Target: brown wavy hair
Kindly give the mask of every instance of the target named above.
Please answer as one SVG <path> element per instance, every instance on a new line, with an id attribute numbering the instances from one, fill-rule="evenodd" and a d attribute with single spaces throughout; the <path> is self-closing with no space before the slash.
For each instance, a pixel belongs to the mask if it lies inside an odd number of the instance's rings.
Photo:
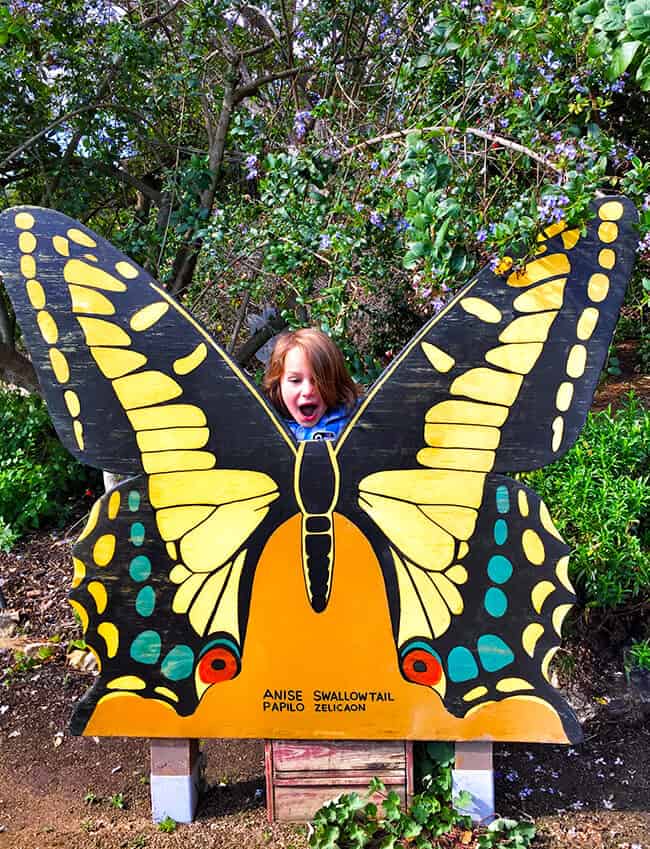
<path id="1" fill-rule="evenodd" d="M 349 374 L 341 351 L 324 332 L 315 328 L 303 328 L 284 333 L 279 336 L 269 359 L 263 381 L 263 387 L 270 401 L 281 414 L 288 417 L 290 415 L 282 399 L 280 386 L 286 355 L 293 347 L 301 347 L 311 367 L 318 390 L 328 410 L 344 404 L 349 411 L 353 408 L 361 391 Z"/>

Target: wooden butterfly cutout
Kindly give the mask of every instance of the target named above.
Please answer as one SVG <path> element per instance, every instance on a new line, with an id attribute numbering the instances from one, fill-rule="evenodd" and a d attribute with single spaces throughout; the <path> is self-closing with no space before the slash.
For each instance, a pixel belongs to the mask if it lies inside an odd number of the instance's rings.
<path id="1" fill-rule="evenodd" d="M 245 639 L 255 567 L 270 536 L 290 517 L 301 514 L 304 586 L 313 611 L 326 610 L 336 572 L 335 512 L 349 518 L 372 545 L 383 575 L 399 670 L 406 681 L 435 690 L 449 713 L 462 718 L 483 704 L 525 694 L 556 710 L 569 740 L 581 737 L 576 718 L 548 681 L 548 665 L 558 645 L 561 625 L 575 598 L 567 573 L 568 552 L 540 499 L 524 485 L 499 474 L 544 466 L 567 452 L 582 428 L 605 359 L 633 261 L 636 212 L 625 198 L 605 198 L 594 204 L 594 216 L 584 235 L 560 222 L 541 235 L 535 257 L 522 268 L 499 276 L 485 268 L 407 344 L 370 389 L 338 440 L 297 443 L 259 391 L 196 321 L 142 270 L 103 239 L 61 213 L 19 206 L 0 215 L 0 268 L 60 439 L 77 458 L 95 467 L 132 476 L 94 505 L 87 525 L 75 547 L 72 604 L 102 668 L 98 682 L 76 708 L 71 728 L 81 734 L 98 702 L 118 692 L 162 701 L 183 717 L 194 713 L 207 688 L 237 676 L 246 660 Z"/>

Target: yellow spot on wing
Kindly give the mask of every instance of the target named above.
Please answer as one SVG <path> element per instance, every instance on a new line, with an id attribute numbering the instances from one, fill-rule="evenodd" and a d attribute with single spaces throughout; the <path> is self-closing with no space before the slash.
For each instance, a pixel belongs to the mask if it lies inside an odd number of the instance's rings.
<path id="1" fill-rule="evenodd" d="M 472 297 L 466 297 L 460 301 L 460 305 L 466 312 L 475 316 L 484 322 L 496 324 L 502 320 L 502 314 L 500 310 L 490 302 L 480 298 Z"/>
<path id="2" fill-rule="evenodd" d="M 26 278 L 31 278 L 35 277 L 36 273 L 36 264 L 34 258 L 30 255 L 23 255 L 20 259 L 20 268 L 22 275 Z"/>
<path id="3" fill-rule="evenodd" d="M 73 556 L 73 568 L 74 566 L 73 578 L 71 584 L 72 588 L 79 586 L 85 577 L 86 573 L 86 568 L 84 562 L 77 558 Z"/>
<path id="4" fill-rule="evenodd" d="M 447 400 L 438 403 L 428 410 L 425 417 L 427 422 L 440 422 L 476 424 L 500 427 L 505 422 L 509 411 L 507 407 L 500 406 L 493 404 L 484 404 L 468 401 L 459 400 L 457 401 Z"/>
<path id="5" fill-rule="evenodd" d="M 96 247 L 97 243 L 87 234 L 77 228 L 71 228 L 67 230 L 67 235 L 70 240 L 83 247 Z"/>
<path id="6" fill-rule="evenodd" d="M 543 343 L 523 343 L 498 346 L 489 350 L 485 356 L 487 362 L 509 371 L 521 374 L 529 374 L 543 350 Z"/>
<path id="7" fill-rule="evenodd" d="M 591 300 L 596 303 L 602 302 L 608 295 L 610 285 L 608 276 L 602 273 L 596 273 L 590 276 L 588 284 L 588 295 Z"/>
<path id="8" fill-rule="evenodd" d="M 73 390 L 67 390 L 64 394 L 64 400 L 71 416 L 76 419 L 80 412 L 80 404 L 78 396 Z"/>
<path id="9" fill-rule="evenodd" d="M 84 313 L 94 315 L 111 315 L 115 314 L 115 308 L 111 301 L 99 292 L 84 286 L 78 286 L 71 283 L 68 287 L 72 303 L 73 313 Z"/>
<path id="10" fill-rule="evenodd" d="M 62 256 L 68 257 L 70 254 L 69 246 L 69 242 L 66 238 L 59 235 L 52 236 L 52 242 L 54 249 L 56 253 Z"/>
<path id="11" fill-rule="evenodd" d="M 612 243 L 618 238 L 618 227 L 615 223 L 608 221 L 604 221 L 599 225 L 598 232 L 599 239 L 605 243 Z"/>
<path id="12" fill-rule="evenodd" d="M 516 298 L 513 303 L 514 308 L 519 312 L 532 313 L 561 308 L 563 301 L 563 297 L 567 278 L 559 278 L 559 279 L 537 286 L 523 293 Z"/>
<path id="13" fill-rule="evenodd" d="M 609 270 L 613 268 L 615 264 L 616 260 L 616 255 L 613 249 L 608 248 L 604 248 L 599 251 L 598 259 L 600 266 Z"/>
<path id="14" fill-rule="evenodd" d="M 94 599 L 98 614 L 103 613 L 106 608 L 108 599 L 106 590 L 103 584 L 97 581 L 91 581 L 87 587 L 88 592 Z"/>
<path id="15" fill-rule="evenodd" d="M 544 677 L 547 681 L 550 681 L 550 675 L 549 670 L 550 664 L 559 647 L 555 646 L 548 650 L 543 659 L 541 666 L 541 670 Z"/>
<path id="16" fill-rule="evenodd" d="M 134 313 L 130 320 L 130 327 L 135 331 L 141 332 L 150 328 L 169 310 L 169 304 L 164 301 L 159 301 L 146 306 Z"/>
<path id="17" fill-rule="evenodd" d="M 527 517 L 529 514 L 529 506 L 527 494 L 524 489 L 520 489 L 517 493 L 517 499 L 519 512 L 522 517 Z"/>
<path id="18" fill-rule="evenodd" d="M 126 410 L 159 404 L 182 395 L 182 388 L 177 382 L 162 372 L 154 370 L 147 370 L 113 380 L 113 387 L 122 405 Z"/>
<path id="19" fill-rule="evenodd" d="M 557 416 L 552 423 L 552 431 L 553 435 L 552 442 L 552 451 L 557 452 L 561 446 L 564 430 L 564 421 L 562 416 Z"/>
<path id="20" fill-rule="evenodd" d="M 25 212 L 20 212 L 15 215 L 14 223 L 17 228 L 24 230 L 30 229 L 34 226 L 35 220 L 33 216 L 29 213 Z"/>
<path id="21" fill-rule="evenodd" d="M 535 610 L 538 614 L 540 613 L 544 603 L 551 593 L 555 591 L 555 585 L 549 581 L 542 581 L 536 584 L 531 592 L 531 600 Z"/>
<path id="22" fill-rule="evenodd" d="M 110 379 L 121 377 L 138 369 L 147 362 L 147 358 L 141 353 L 117 348 L 112 348 L 92 347 L 91 352 L 94 359 L 104 376 Z"/>
<path id="23" fill-rule="evenodd" d="M 567 275 L 570 271 L 570 263 L 566 255 L 562 253 L 554 253 L 528 263 L 523 272 L 514 272 L 508 277 L 507 284 L 513 287 L 524 287 L 551 277 L 562 275 Z"/>
<path id="24" fill-rule="evenodd" d="M 424 448 L 417 452 L 416 459 L 419 464 L 432 468 L 465 470 L 483 472 L 488 472 L 494 467 L 495 455 L 494 451 L 468 449 Z"/>
<path id="25" fill-rule="evenodd" d="M 562 538 L 557 529 L 554 525 L 550 515 L 546 506 L 542 501 L 539 507 L 539 516 L 545 530 L 562 542 Z"/>
<path id="26" fill-rule="evenodd" d="M 534 686 L 524 679 L 512 677 L 508 678 L 500 679 L 495 686 L 497 691 L 506 693 L 513 692 L 520 690 L 531 690 L 535 689 Z"/>
<path id="27" fill-rule="evenodd" d="M 42 309 L 45 305 L 46 301 L 44 289 L 38 281 L 34 279 L 27 281 L 26 286 L 27 294 L 31 304 L 36 309 Z"/>
<path id="28" fill-rule="evenodd" d="M 117 516 L 119 511 L 121 496 L 119 491 L 115 489 L 115 491 L 111 493 L 109 500 L 107 512 L 108 518 L 113 521 Z"/>
<path id="29" fill-rule="evenodd" d="M 172 451 L 145 453 L 141 455 L 144 471 L 148 474 L 212 469 L 216 464 L 216 456 L 210 452 L 190 450 L 188 451 Z"/>
<path id="30" fill-rule="evenodd" d="M 84 333 L 86 343 L 89 347 L 96 346 L 127 346 L 131 344 L 131 339 L 119 326 L 111 322 L 101 319 L 79 316 L 77 319 Z"/>
<path id="31" fill-rule="evenodd" d="M 98 521 L 100 510 L 100 502 L 98 501 L 93 504 L 86 524 L 78 539 L 79 542 L 92 533 Z"/>
<path id="32" fill-rule="evenodd" d="M 53 317 L 46 310 L 42 310 L 37 313 L 37 321 L 42 337 L 48 344 L 52 345 L 56 343 L 58 339 L 58 327 Z"/>
<path id="33" fill-rule="evenodd" d="M 68 599 L 69 604 L 70 604 L 79 617 L 82 628 L 83 633 L 87 632 L 89 621 L 89 617 L 85 607 L 78 602 L 72 599 Z"/>
<path id="34" fill-rule="evenodd" d="M 112 690 L 116 689 L 133 691 L 146 689 L 146 684 L 144 680 L 136 676 L 130 675 L 126 675 L 113 679 L 106 684 L 106 688 Z"/>
<path id="35" fill-rule="evenodd" d="M 67 283 L 76 284 L 113 292 L 125 292 L 127 288 L 125 283 L 97 266 L 90 264 L 79 259 L 70 259 L 65 264 L 63 273 L 64 279 Z"/>
<path id="36" fill-rule="evenodd" d="M 563 622 L 569 612 L 572 606 L 571 604 L 564 604 L 556 607 L 552 615 L 552 621 L 555 632 L 560 636 Z"/>
<path id="37" fill-rule="evenodd" d="M 154 692 L 172 701 L 176 702 L 180 701 L 179 697 L 172 691 L 168 688 L 163 686 L 154 687 Z"/>
<path id="38" fill-rule="evenodd" d="M 215 508 L 211 506 L 185 506 L 181 507 L 173 507 L 160 510 L 156 513 L 156 520 L 162 539 L 166 541 L 176 540 L 198 525 L 214 512 Z"/>
<path id="39" fill-rule="evenodd" d="M 455 364 L 455 359 L 441 349 L 427 342 L 422 342 L 421 346 L 424 353 L 431 364 L 439 373 L 446 373 L 451 370 Z"/>
<path id="40" fill-rule="evenodd" d="M 472 448 L 493 450 L 498 447 L 500 439 L 500 430 L 497 428 L 478 425 L 448 424 L 435 424 L 425 423 L 424 437 L 427 444 L 432 447 L 467 448 Z"/>
<path id="41" fill-rule="evenodd" d="M 569 408 L 573 397 L 574 387 L 572 383 L 565 381 L 560 384 L 556 394 L 556 408 L 565 413 Z"/>
<path id="42" fill-rule="evenodd" d="M 25 253 L 32 253 L 36 247 L 37 242 L 35 237 L 31 232 L 24 231 L 19 234 L 18 242 L 20 250 Z"/>
<path id="43" fill-rule="evenodd" d="M 107 566 L 113 558 L 116 544 L 116 537 L 112 534 L 104 534 L 98 538 L 93 547 L 93 559 L 96 564 L 101 567 Z"/>
<path id="44" fill-rule="evenodd" d="M 473 701 L 487 694 L 488 690 L 485 686 L 481 685 L 470 690 L 466 693 L 462 697 L 464 701 Z"/>
<path id="45" fill-rule="evenodd" d="M 534 655 L 537 643 L 544 633 L 544 627 L 539 623 L 530 623 L 524 630 L 522 633 L 522 645 L 527 654 L 532 658 Z"/>
<path id="46" fill-rule="evenodd" d="M 137 443 L 140 451 L 154 452 L 181 449 L 195 449 L 204 447 L 209 438 L 210 432 L 208 428 L 175 428 L 141 431 L 137 433 Z"/>
<path id="47" fill-rule="evenodd" d="M 154 406 L 130 411 L 127 415 L 131 423 L 136 430 L 146 430 L 176 427 L 204 427 L 207 423 L 206 416 L 200 408 L 194 405 L 186 404 L 168 404 L 161 406 Z"/>
<path id="48" fill-rule="evenodd" d="M 200 365 L 204 361 L 207 356 L 207 346 L 201 341 L 190 354 L 184 357 L 176 359 L 173 364 L 173 369 L 176 374 L 183 375 L 188 374 Z"/>
<path id="49" fill-rule="evenodd" d="M 85 446 L 83 432 L 83 426 L 81 422 L 77 419 L 73 421 L 73 430 L 77 444 L 79 449 L 83 451 Z"/>
<path id="50" fill-rule="evenodd" d="M 499 372 L 492 369 L 479 367 L 470 370 L 456 378 L 452 383 L 450 389 L 450 395 L 463 395 L 479 401 L 492 401 L 502 405 L 511 406 L 514 402 L 520 389 L 523 379 L 520 375 L 510 374 Z"/>
<path id="51" fill-rule="evenodd" d="M 552 238 L 562 232 L 566 230 L 567 225 L 565 220 L 561 219 L 544 229 L 544 233 L 547 238 Z"/>
<path id="52" fill-rule="evenodd" d="M 177 560 L 178 556 L 176 544 L 173 542 L 167 542 L 165 545 L 166 550 L 169 557 L 172 561 Z"/>
<path id="53" fill-rule="evenodd" d="M 499 337 L 499 341 L 503 343 L 514 343 L 545 342 L 553 322 L 557 314 L 556 310 L 542 313 L 522 316 L 512 321 L 502 332 Z"/>
<path id="54" fill-rule="evenodd" d="M 584 372 L 586 366 L 587 350 L 584 345 L 576 344 L 571 348 L 567 362 L 566 371 L 568 376 L 572 378 L 580 378 Z"/>
<path id="55" fill-rule="evenodd" d="M 598 210 L 598 214 L 601 220 L 612 221 L 617 221 L 622 217 L 624 210 L 623 205 L 618 201 L 609 201 L 602 204 Z"/>
<path id="56" fill-rule="evenodd" d="M 152 506 L 156 509 L 171 506 L 205 504 L 215 506 L 254 498 L 264 495 L 272 495 L 272 500 L 278 496 L 277 486 L 274 481 L 264 473 L 244 470 L 212 469 L 214 470 L 182 472 L 151 476 L 149 483 L 149 495 Z"/>
<path id="57" fill-rule="evenodd" d="M 540 565 L 544 562 L 545 556 L 545 551 L 543 543 L 537 532 L 531 529 L 526 529 L 522 535 L 522 544 L 525 555 L 530 562 L 535 565 Z"/>
<path id="58" fill-rule="evenodd" d="M 189 578 L 193 573 L 181 564 L 176 564 L 169 573 L 169 577 L 173 584 L 179 584 L 183 582 Z"/>
<path id="59" fill-rule="evenodd" d="M 115 268 L 118 273 L 123 277 L 127 279 L 135 279 L 139 273 L 137 269 L 131 263 L 124 261 L 120 261 L 115 264 Z"/>
<path id="60" fill-rule="evenodd" d="M 469 551 L 469 547 L 466 541 L 462 541 L 458 547 L 458 552 L 457 556 L 459 560 L 465 557 Z M 465 567 L 460 567 L 463 568 Z"/>
<path id="61" fill-rule="evenodd" d="M 599 319 L 599 311 L 593 307 L 586 307 L 583 311 L 578 321 L 577 328 L 577 335 L 580 340 L 585 341 L 591 337 Z"/>
<path id="62" fill-rule="evenodd" d="M 562 233 L 561 237 L 565 250 L 572 250 L 578 242 L 580 238 L 580 230 L 576 228 L 577 229 L 568 230 Z"/>
<path id="63" fill-rule="evenodd" d="M 564 587 L 571 592 L 574 592 L 574 589 L 569 578 L 568 573 L 569 558 L 568 555 L 559 559 L 556 565 L 555 571 L 556 575 Z"/>

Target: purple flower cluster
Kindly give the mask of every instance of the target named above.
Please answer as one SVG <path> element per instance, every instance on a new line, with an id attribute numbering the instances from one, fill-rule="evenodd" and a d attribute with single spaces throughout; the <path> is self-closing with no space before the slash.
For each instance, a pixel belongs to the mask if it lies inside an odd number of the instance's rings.
<path id="1" fill-rule="evenodd" d="M 403 232 L 410 229 L 411 225 L 409 223 L 404 217 L 398 219 L 395 225 L 395 229 L 397 233 Z"/>
<path id="2" fill-rule="evenodd" d="M 312 117 L 311 110 L 302 110 L 295 113 L 293 128 L 297 138 L 301 141 L 304 137 L 307 129 L 307 121 Z"/>
<path id="3" fill-rule="evenodd" d="M 577 154 L 577 150 L 574 144 L 569 141 L 560 141 L 555 146 L 554 150 L 557 155 L 565 158 L 571 161 L 575 160 Z"/>
<path id="4" fill-rule="evenodd" d="M 648 232 L 643 239 L 638 242 L 637 248 L 637 252 L 644 255 L 650 253 L 650 232 Z"/>
<path id="5" fill-rule="evenodd" d="M 581 78 L 578 74 L 574 74 L 570 79 L 572 87 L 577 93 L 586 94 L 589 90 L 587 86 L 582 82 Z"/>
<path id="6" fill-rule="evenodd" d="M 369 218 L 371 224 L 381 230 L 385 230 L 385 225 L 383 217 L 380 213 L 375 210 L 373 210 L 370 215 Z"/>
<path id="7" fill-rule="evenodd" d="M 550 224 L 560 221 L 564 216 L 565 207 L 569 204 L 569 199 L 565 194 L 558 195 L 549 195 L 544 198 L 541 204 L 538 205 L 538 210 L 541 222 L 545 224 Z"/>
<path id="8" fill-rule="evenodd" d="M 485 242 L 486 239 L 488 234 L 486 229 L 484 228 L 480 228 L 475 234 L 477 242 L 481 243 Z"/>
<path id="9" fill-rule="evenodd" d="M 327 234 L 323 234 L 320 236 L 319 247 L 320 250 L 328 250 L 331 246 L 331 237 Z"/>
<path id="10" fill-rule="evenodd" d="M 542 64 L 538 66 L 537 70 L 547 83 L 552 83 L 555 78 L 555 72 L 560 69 L 561 65 L 560 60 L 556 58 L 552 51 L 548 51 L 542 58 Z"/>
<path id="11" fill-rule="evenodd" d="M 246 177 L 247 180 L 251 180 L 255 179 L 258 175 L 258 159 L 255 154 L 251 154 L 246 157 L 245 162 L 245 166 L 247 170 Z"/>

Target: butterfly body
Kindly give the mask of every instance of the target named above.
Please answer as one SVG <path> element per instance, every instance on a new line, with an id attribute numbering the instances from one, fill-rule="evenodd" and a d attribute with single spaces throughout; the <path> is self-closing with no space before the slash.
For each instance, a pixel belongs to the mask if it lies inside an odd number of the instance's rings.
<path id="1" fill-rule="evenodd" d="M 369 542 L 381 571 L 397 666 L 403 679 L 441 701 L 446 711 L 469 722 L 476 713 L 497 702 L 545 705 L 561 719 L 568 740 L 580 737 L 575 717 L 550 685 L 548 667 L 574 596 L 567 574 L 567 551 L 538 496 L 501 473 L 539 467 L 566 452 L 579 433 L 604 361 L 633 257 L 633 209 L 625 200 L 600 200 L 585 235 L 556 224 L 543 235 L 536 258 L 503 277 L 484 270 L 434 319 L 425 325 L 369 390 L 337 441 L 296 443 L 257 389 L 190 315 L 145 273 L 102 239 L 56 212 L 22 208 L 0 215 L 0 266 L 59 434 L 71 451 L 88 464 L 134 476 L 99 501 L 75 550 L 75 576 L 71 599 L 101 665 L 101 677 L 75 714 L 72 727 L 82 732 L 98 704 L 124 693 L 163 703 L 181 716 L 192 716 L 212 685 L 227 686 L 246 671 L 247 633 L 257 565 L 270 539 L 297 513 L 300 517 L 300 551 L 294 556 L 312 615 L 326 618 L 338 584 L 356 564 L 341 558 L 334 534 L 338 514 L 351 521 Z"/>

